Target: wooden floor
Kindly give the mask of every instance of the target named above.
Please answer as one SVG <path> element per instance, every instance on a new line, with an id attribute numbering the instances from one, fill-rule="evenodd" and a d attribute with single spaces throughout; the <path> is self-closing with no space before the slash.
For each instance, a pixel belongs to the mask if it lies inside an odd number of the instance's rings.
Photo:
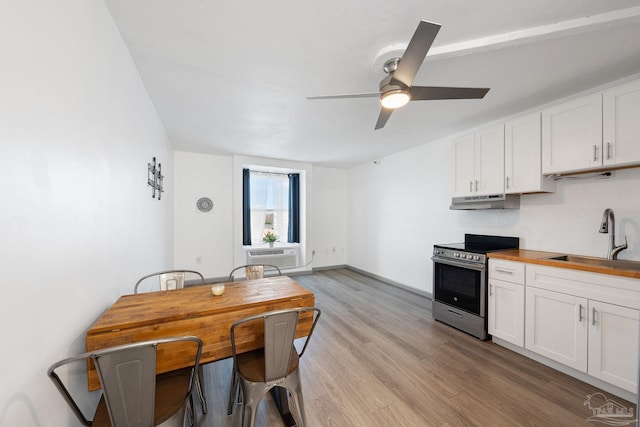
<path id="1" fill-rule="evenodd" d="M 588 395 L 601 390 L 489 342 L 483 342 L 433 320 L 428 299 L 348 270 L 324 270 L 309 276 L 296 276 L 297 281 L 316 294 L 316 306 L 322 310 L 322 315 L 301 364 L 305 405 L 309 427 L 326 426 L 372 427 L 411 426 L 561 426 L 599 425 L 586 419 L 594 414 L 584 403 Z M 199 419 L 198 425 L 204 427 L 235 426 L 237 419 L 225 416 L 232 361 L 228 359 L 206 365 L 205 372 L 209 413 Z M 271 400 L 264 400 L 260 408 L 258 426 L 283 426 Z M 636 407 L 631 403 L 603 393 L 626 408 Z"/>

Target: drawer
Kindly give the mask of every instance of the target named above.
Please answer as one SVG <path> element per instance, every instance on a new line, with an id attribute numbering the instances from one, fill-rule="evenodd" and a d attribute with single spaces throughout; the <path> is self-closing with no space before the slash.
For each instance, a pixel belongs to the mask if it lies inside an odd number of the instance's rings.
<path id="1" fill-rule="evenodd" d="M 489 259 L 489 277 L 513 283 L 521 284 L 525 284 L 525 264 L 523 263 L 505 260 L 493 259 Z"/>

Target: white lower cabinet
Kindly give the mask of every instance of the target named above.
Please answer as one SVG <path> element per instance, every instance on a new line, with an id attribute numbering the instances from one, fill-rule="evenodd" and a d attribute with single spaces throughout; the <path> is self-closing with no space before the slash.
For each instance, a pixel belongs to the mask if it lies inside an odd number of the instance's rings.
<path id="1" fill-rule="evenodd" d="M 636 394 L 638 377 L 638 345 L 640 314 L 640 289 L 639 280 L 574 270 L 527 264 L 526 269 L 526 285 L 525 348 L 625 390 Z"/>
<path id="2" fill-rule="evenodd" d="M 525 264 L 508 260 L 490 259 L 489 264 L 488 331 L 493 336 L 520 347 L 524 347 L 525 293 L 524 289 L 525 277 Z"/>
<path id="3" fill-rule="evenodd" d="M 595 377 L 629 391 L 636 392 L 636 383 L 638 375 L 638 352 L 637 339 L 639 332 L 640 311 L 615 305 L 594 301 L 589 301 L 589 314 L 590 318 L 589 327 L 588 373 Z M 637 337 L 631 340 L 630 337 Z"/>
<path id="4" fill-rule="evenodd" d="M 524 344 L 524 285 L 489 278 L 489 297 L 488 301 L 489 309 L 488 328 L 491 335 L 523 348 Z"/>
<path id="5" fill-rule="evenodd" d="M 526 348 L 539 354 L 583 372 L 587 372 L 587 347 L 588 337 L 586 312 L 588 308 L 586 299 L 542 289 L 527 287 L 526 292 Z"/>

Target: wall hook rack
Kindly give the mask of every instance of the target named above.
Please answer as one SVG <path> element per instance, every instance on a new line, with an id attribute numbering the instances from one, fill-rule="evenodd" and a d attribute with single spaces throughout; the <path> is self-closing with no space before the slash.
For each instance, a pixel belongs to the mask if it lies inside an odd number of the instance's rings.
<path id="1" fill-rule="evenodd" d="M 161 170 L 161 163 L 156 164 L 156 157 L 153 156 L 152 163 L 148 163 L 148 185 L 152 187 L 152 198 L 156 198 L 156 192 L 158 196 L 158 200 L 161 200 L 161 196 L 164 191 L 163 188 L 163 177 Z"/>

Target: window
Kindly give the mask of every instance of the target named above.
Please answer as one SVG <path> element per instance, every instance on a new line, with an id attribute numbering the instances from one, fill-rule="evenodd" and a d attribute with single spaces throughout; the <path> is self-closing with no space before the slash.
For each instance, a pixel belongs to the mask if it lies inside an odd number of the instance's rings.
<path id="1" fill-rule="evenodd" d="M 278 236 L 279 242 L 299 242 L 299 174 L 278 173 L 258 171 L 245 169 L 243 176 L 243 245 L 260 244 L 265 233 L 271 232 Z"/>

